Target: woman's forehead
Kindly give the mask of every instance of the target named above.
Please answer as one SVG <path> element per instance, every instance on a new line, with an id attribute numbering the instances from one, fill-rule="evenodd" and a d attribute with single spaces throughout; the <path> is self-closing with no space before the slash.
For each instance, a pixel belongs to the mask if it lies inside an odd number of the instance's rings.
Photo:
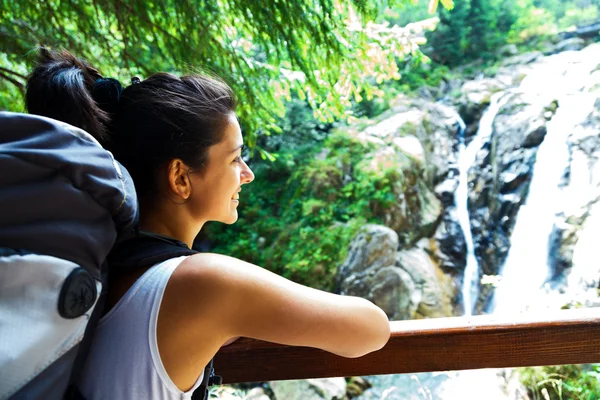
<path id="1" fill-rule="evenodd" d="M 214 150 L 215 153 L 219 153 L 224 156 L 231 155 L 239 150 L 243 145 L 243 139 L 240 126 L 234 114 L 230 114 L 225 125 L 222 140 L 217 144 L 213 146 L 211 150 Z"/>

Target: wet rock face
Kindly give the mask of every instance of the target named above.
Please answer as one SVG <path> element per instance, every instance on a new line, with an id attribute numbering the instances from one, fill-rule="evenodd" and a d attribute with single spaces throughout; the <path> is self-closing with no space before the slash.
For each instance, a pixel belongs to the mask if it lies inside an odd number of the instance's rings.
<path id="1" fill-rule="evenodd" d="M 462 275 L 466 264 L 466 254 L 467 250 L 464 233 L 458 222 L 458 218 L 455 207 L 450 207 L 445 209 L 442 219 L 435 234 L 431 240 L 430 247 L 430 253 L 439 266 L 445 271 L 455 275 Z"/>
<path id="2" fill-rule="evenodd" d="M 443 286 L 448 282 L 441 282 L 435 265 L 426 251 L 419 247 L 409 250 L 397 251 L 398 239 L 396 232 L 383 226 L 368 225 L 363 228 L 352 242 L 348 257 L 337 273 L 338 289 L 340 294 L 357 296 L 369 299 L 384 310 L 391 320 L 398 320 L 452 315 L 451 290 Z"/>
<path id="3" fill-rule="evenodd" d="M 527 198 L 537 151 L 546 134 L 546 120 L 543 115 L 549 108 L 536 104 L 530 104 L 522 94 L 512 94 L 500 110 L 494 121 L 492 137 L 477 154 L 476 160 L 469 173 L 469 209 L 475 253 L 480 265 L 482 274 L 495 275 L 507 256 L 510 245 L 510 237 L 516 221 L 516 216 L 520 207 Z M 491 292 L 490 288 L 482 287 L 478 304 L 475 309 L 481 310 Z"/>

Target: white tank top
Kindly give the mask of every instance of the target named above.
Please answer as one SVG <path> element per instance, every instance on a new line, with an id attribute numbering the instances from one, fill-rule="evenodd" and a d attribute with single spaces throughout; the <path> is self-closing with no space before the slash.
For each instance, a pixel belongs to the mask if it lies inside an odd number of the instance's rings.
<path id="1" fill-rule="evenodd" d="M 86 400 L 110 399 L 115 400 L 146 399 L 176 400 L 190 399 L 195 389 L 202 383 L 204 365 L 198 368 L 200 376 L 192 388 L 186 392 L 179 390 L 167 374 L 159 355 L 156 332 L 159 310 L 165 288 L 172 273 L 187 256 L 183 256 L 165 261 L 152 267 L 142 275 L 119 301 L 99 322 L 94 334 L 93 342 L 82 373 L 79 387 Z"/>

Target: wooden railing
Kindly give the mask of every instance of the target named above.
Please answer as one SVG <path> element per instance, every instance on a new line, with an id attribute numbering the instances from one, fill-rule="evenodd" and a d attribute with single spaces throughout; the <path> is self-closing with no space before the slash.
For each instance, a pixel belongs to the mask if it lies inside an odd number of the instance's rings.
<path id="1" fill-rule="evenodd" d="M 215 359 L 215 368 L 218 374 L 223 376 L 224 383 L 232 383 L 325 377 L 352 376 L 511 367 L 569 364 L 600 363 L 600 309 L 560 310 L 551 314 L 521 314 L 513 316 L 481 316 L 402 321 L 391 322 L 392 336 L 384 348 L 360 358 L 351 359 L 340 357 L 324 351 L 305 347 L 294 347 L 246 339 L 241 339 L 221 349 Z"/>

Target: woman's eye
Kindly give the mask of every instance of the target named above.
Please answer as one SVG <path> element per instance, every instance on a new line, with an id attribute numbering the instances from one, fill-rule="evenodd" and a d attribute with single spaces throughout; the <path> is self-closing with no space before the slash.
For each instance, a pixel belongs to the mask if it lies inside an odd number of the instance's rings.
<path id="1" fill-rule="evenodd" d="M 234 162 L 239 163 L 243 160 L 242 159 L 241 156 L 238 156 L 234 161 Z"/>

